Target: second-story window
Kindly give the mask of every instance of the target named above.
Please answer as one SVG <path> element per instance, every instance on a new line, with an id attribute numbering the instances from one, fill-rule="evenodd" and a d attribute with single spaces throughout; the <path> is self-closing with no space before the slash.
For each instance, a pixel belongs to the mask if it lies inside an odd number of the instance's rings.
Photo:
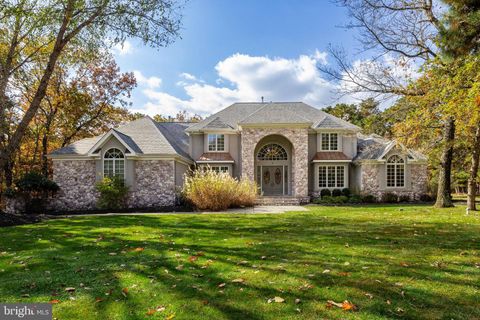
<path id="1" fill-rule="evenodd" d="M 338 134 L 336 133 L 322 133 L 321 136 L 321 150 L 330 151 L 334 151 L 338 150 Z"/>
<path id="2" fill-rule="evenodd" d="M 225 138 L 224 134 L 208 134 L 208 150 L 211 151 L 225 151 Z"/>

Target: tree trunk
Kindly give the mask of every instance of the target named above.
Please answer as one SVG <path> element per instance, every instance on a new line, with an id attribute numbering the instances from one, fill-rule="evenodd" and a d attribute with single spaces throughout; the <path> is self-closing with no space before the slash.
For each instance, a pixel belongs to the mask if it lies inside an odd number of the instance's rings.
<path id="1" fill-rule="evenodd" d="M 476 202 L 477 188 L 477 179 L 480 157 L 480 126 L 476 127 L 476 131 L 473 145 L 472 156 L 470 171 L 468 182 L 467 208 L 470 210 L 476 210 L 476 205 L 475 200 Z"/>
<path id="2" fill-rule="evenodd" d="M 6 162 L 4 167 L 5 183 L 6 187 L 8 188 L 12 187 L 13 183 L 13 175 L 14 161 L 11 159 Z"/>
<path id="3" fill-rule="evenodd" d="M 446 122 L 444 128 L 444 138 L 443 136 L 444 144 L 441 159 L 441 167 L 439 173 L 437 195 L 435 206 L 439 208 L 453 207 L 453 204 L 451 196 L 451 172 L 453 156 L 453 150 L 455 134 L 455 121 L 453 117 L 449 117 Z"/>

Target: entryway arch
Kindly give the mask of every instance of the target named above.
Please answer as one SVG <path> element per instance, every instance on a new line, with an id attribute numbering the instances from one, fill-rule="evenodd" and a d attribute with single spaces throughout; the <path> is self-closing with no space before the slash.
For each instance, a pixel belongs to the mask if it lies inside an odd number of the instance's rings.
<path id="1" fill-rule="evenodd" d="M 291 184 L 292 152 L 293 147 L 290 141 L 286 138 L 280 135 L 270 135 L 261 139 L 258 143 L 255 149 L 255 178 L 260 190 L 260 194 L 267 196 L 279 196 L 291 194 Z"/>

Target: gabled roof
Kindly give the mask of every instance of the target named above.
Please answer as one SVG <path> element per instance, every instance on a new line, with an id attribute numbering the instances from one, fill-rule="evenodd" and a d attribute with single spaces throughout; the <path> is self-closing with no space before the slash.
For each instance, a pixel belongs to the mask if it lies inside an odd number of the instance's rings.
<path id="1" fill-rule="evenodd" d="M 190 159 L 188 155 L 188 137 L 185 133 L 185 129 L 192 124 L 188 123 L 158 123 L 149 117 L 144 117 L 137 120 L 127 123 L 109 131 L 105 134 L 94 138 L 83 139 L 63 148 L 54 151 L 49 155 L 85 155 L 92 154 L 106 142 L 110 136 L 114 136 L 130 150 L 133 154 L 144 155 L 178 155 Z"/>
<path id="2" fill-rule="evenodd" d="M 349 130 L 359 132 L 360 128 L 343 120 L 328 114 L 323 111 L 301 102 L 270 102 L 266 103 L 235 103 L 200 122 L 189 127 L 186 131 L 190 132 L 207 131 L 213 129 L 222 129 L 228 131 L 234 131 L 239 129 L 239 126 L 245 125 L 262 124 L 304 124 L 309 126 L 314 129 L 330 129 Z"/>
<path id="3" fill-rule="evenodd" d="M 411 149 L 407 148 L 402 144 L 395 140 L 387 140 L 377 135 L 373 134 L 368 136 L 360 134 L 357 134 L 358 140 L 357 146 L 358 146 L 356 158 L 355 156 L 354 161 L 367 160 L 385 160 L 385 156 L 392 150 L 397 149 L 401 152 L 408 155 L 411 160 L 418 161 L 426 161 L 427 157 L 420 153 Z"/>

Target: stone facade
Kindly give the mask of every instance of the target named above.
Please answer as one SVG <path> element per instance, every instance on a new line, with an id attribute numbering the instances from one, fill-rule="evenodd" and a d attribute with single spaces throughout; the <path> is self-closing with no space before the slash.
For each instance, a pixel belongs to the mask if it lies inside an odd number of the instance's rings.
<path id="1" fill-rule="evenodd" d="M 152 208 L 170 206 L 174 206 L 176 197 L 175 192 L 175 175 L 174 160 L 138 160 L 135 165 L 135 184 L 130 193 L 127 202 L 128 207 L 133 208 Z"/>
<path id="2" fill-rule="evenodd" d="M 426 164 L 407 164 L 410 170 L 409 179 L 405 183 L 405 188 L 391 188 L 393 189 L 385 188 L 382 184 L 381 177 L 384 177 L 383 172 L 386 169 L 384 164 L 371 164 L 362 164 L 360 168 L 361 172 L 361 193 L 374 195 L 379 201 L 384 193 L 393 193 L 399 196 L 408 196 L 412 201 L 419 200 L 420 195 L 424 194 L 427 189 L 427 183 L 428 179 L 427 166 Z"/>
<path id="3" fill-rule="evenodd" d="M 53 180 L 57 183 L 60 188 L 55 197 L 49 202 L 49 209 L 67 211 L 83 210 L 94 209 L 98 198 L 98 194 L 95 189 L 96 177 L 96 166 L 94 160 L 55 160 L 53 163 Z"/>
<path id="4" fill-rule="evenodd" d="M 241 135 L 242 176 L 252 180 L 255 178 L 255 149 L 260 140 L 265 137 L 271 135 L 279 135 L 288 139 L 292 145 L 292 168 L 291 173 L 292 177 L 292 195 L 296 197 L 308 197 L 308 132 L 307 128 L 295 128 L 290 129 L 280 128 L 244 128 Z"/>

